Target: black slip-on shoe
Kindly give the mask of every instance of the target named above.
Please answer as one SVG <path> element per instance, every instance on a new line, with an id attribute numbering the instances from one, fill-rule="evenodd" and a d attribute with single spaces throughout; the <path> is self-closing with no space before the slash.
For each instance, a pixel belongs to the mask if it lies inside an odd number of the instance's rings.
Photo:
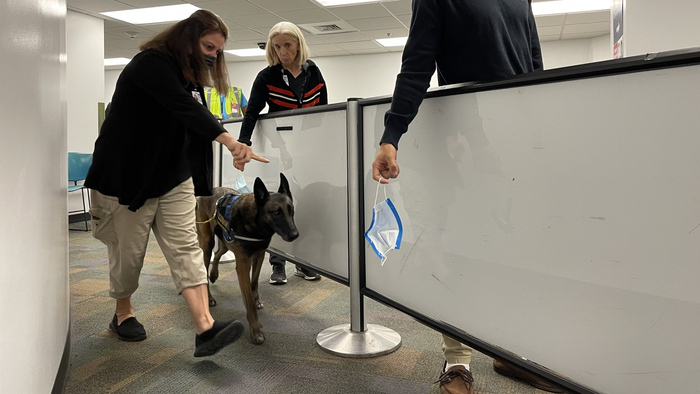
<path id="1" fill-rule="evenodd" d="M 130 317 L 126 319 L 119 325 L 117 323 L 117 317 L 115 313 L 112 321 L 109 325 L 110 330 L 114 332 L 120 340 L 124 341 L 135 342 L 145 340 L 147 336 L 143 325 L 134 317 Z"/>
<path id="2" fill-rule="evenodd" d="M 228 322 L 221 322 L 215 321 L 211 329 L 199 335 L 196 335 L 195 342 L 196 348 L 194 353 L 194 357 L 205 357 L 213 355 L 226 346 L 234 342 L 240 338 L 244 331 L 244 325 L 240 322 L 236 320 L 232 320 Z"/>

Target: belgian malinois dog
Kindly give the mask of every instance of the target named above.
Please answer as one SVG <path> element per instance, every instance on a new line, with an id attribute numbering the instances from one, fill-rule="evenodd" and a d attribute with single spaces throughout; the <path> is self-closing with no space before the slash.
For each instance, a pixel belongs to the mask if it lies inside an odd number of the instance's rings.
<path id="1" fill-rule="evenodd" d="M 197 198 L 196 214 L 198 243 L 204 254 L 204 263 L 212 284 L 218 279 L 218 264 L 221 257 L 229 250 L 234 253 L 236 261 L 236 270 L 242 295 L 245 303 L 251 338 L 253 344 L 262 344 L 265 340 L 261 325 L 258 320 L 257 309 L 263 309 L 263 304 L 259 301 L 258 281 L 265 253 L 273 235 L 277 234 L 289 243 L 299 237 L 299 233 L 295 224 L 293 201 L 288 182 L 284 175 L 280 174 L 281 181 L 278 193 L 269 193 L 260 177 L 255 180 L 253 193 L 240 194 L 230 188 L 215 188 L 212 196 Z M 216 236 L 219 240 L 219 247 L 212 262 L 211 258 Z M 216 301 L 209 290 L 209 306 L 216 306 Z"/>

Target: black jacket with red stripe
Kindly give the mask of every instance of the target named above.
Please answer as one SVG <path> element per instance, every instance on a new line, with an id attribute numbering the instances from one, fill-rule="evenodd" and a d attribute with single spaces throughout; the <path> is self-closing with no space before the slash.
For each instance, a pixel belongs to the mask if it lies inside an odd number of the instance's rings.
<path id="1" fill-rule="evenodd" d="M 264 108 L 266 103 L 269 107 L 269 112 L 274 112 L 328 104 L 326 84 L 319 69 L 313 61 L 307 60 L 303 67 L 305 72 L 300 77 L 304 76 L 303 94 L 301 98 L 288 86 L 283 77 L 285 72 L 281 64 L 267 67 L 258 73 L 253 85 L 239 135 L 238 141 L 250 146 L 252 133 L 260 113 Z"/>

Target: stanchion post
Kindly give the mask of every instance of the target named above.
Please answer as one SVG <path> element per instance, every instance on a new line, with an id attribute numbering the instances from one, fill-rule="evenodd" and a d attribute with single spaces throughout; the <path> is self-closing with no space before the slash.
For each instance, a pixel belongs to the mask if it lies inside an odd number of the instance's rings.
<path id="1" fill-rule="evenodd" d="M 350 317 L 351 323 L 334 326 L 321 331 L 317 336 L 317 343 L 325 350 L 338 356 L 359 358 L 366 357 L 373 357 L 390 353 L 399 348 L 401 343 L 401 336 L 394 331 L 385 327 L 373 324 L 367 324 L 365 320 L 364 299 L 360 291 L 362 282 L 361 267 L 363 238 L 362 219 L 363 212 L 362 205 L 364 196 L 362 191 L 363 171 L 362 141 L 360 128 L 361 118 L 359 103 L 357 98 L 352 98 L 347 101 L 346 122 L 347 155 L 348 244 L 348 257 L 349 265 L 348 270 L 350 293 Z"/>

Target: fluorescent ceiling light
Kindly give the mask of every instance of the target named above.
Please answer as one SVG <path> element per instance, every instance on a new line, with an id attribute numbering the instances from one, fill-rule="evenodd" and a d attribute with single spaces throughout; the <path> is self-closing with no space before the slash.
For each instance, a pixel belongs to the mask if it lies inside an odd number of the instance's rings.
<path id="1" fill-rule="evenodd" d="M 353 5 L 358 4 L 373 3 L 383 1 L 381 0 L 312 0 L 315 2 L 325 7 L 342 6 Z"/>
<path id="2" fill-rule="evenodd" d="M 406 42 L 408 37 L 395 37 L 397 38 L 392 38 L 376 39 L 375 41 L 384 46 L 385 47 L 389 47 L 404 46 Z"/>
<path id="3" fill-rule="evenodd" d="M 131 59 L 130 59 L 122 57 L 118 58 L 110 58 L 104 59 L 104 66 L 110 66 L 125 65 L 129 63 Z"/>
<path id="4" fill-rule="evenodd" d="M 534 16 L 553 15 L 558 14 L 575 13 L 608 10 L 611 8 L 611 0 L 557 0 L 559 1 L 536 2 L 531 3 Z"/>
<path id="5" fill-rule="evenodd" d="M 249 48 L 249 49 L 227 50 L 223 51 L 240 57 L 265 56 L 266 55 L 266 51 L 262 49 L 258 48 Z"/>
<path id="6" fill-rule="evenodd" d="M 179 21 L 187 18 L 194 12 L 200 8 L 190 4 L 176 5 L 144 8 L 100 13 L 103 15 L 133 24 L 144 24 L 161 23 Z"/>

